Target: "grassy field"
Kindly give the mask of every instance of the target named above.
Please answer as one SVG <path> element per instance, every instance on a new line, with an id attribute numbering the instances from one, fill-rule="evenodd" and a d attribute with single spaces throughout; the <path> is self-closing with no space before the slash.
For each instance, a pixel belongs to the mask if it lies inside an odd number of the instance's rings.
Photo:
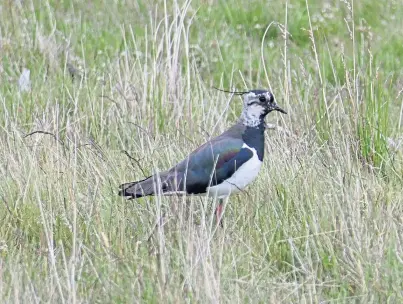
<path id="1" fill-rule="evenodd" d="M 401 1 L 344 0 L 292 0 L 288 1 L 240 0 L 123 1 L 111 0 L 4 0 L 0 7 L 0 303 L 403 303 L 403 6 Z M 128 202 L 116 195 L 120 183 L 143 178 L 156 170 L 169 167 L 210 137 L 220 133 L 236 121 L 242 107 L 240 98 L 214 90 L 213 86 L 229 89 L 271 88 L 278 103 L 289 115 L 269 114 L 268 121 L 273 127 L 266 132 L 266 158 L 259 178 L 246 192 L 230 198 L 226 206 L 224 229 L 216 229 L 213 220 L 214 203 L 204 198 L 148 198 Z"/>

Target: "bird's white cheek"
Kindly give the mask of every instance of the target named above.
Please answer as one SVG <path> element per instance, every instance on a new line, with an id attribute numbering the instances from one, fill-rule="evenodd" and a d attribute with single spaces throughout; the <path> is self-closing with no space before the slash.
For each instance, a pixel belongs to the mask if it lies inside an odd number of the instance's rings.
<path id="1" fill-rule="evenodd" d="M 250 110 L 250 114 L 253 116 L 255 116 L 259 117 L 263 114 L 265 110 L 262 106 L 258 105 L 253 105 Z"/>

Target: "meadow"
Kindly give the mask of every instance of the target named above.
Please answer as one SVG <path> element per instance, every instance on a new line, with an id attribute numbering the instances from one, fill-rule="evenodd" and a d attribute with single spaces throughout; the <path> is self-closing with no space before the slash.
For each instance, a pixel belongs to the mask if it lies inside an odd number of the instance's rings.
<path id="1" fill-rule="evenodd" d="M 0 7 L 0 303 L 403 303 L 403 6 L 401 1 L 345 0 L 233 1 L 215 0 L 90 0 L 4 0 Z M 242 108 L 242 99 L 219 91 L 212 87 L 242 90 L 270 87 L 279 105 L 289 114 L 269 113 L 264 165 L 258 178 L 245 192 L 228 199 L 224 216 L 224 229 L 214 226 L 214 201 L 199 197 L 157 197 L 126 201 L 117 195 L 119 184 L 144 178 L 157 170 L 170 167 L 212 136 L 219 134 L 236 121 Z"/>

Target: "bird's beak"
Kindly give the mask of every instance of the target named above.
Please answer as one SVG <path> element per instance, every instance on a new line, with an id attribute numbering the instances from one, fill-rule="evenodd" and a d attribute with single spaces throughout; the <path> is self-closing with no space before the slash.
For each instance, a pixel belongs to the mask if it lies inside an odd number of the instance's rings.
<path id="1" fill-rule="evenodd" d="M 287 112 L 278 106 L 276 104 L 274 107 L 274 110 L 278 111 L 284 114 L 287 114 Z"/>

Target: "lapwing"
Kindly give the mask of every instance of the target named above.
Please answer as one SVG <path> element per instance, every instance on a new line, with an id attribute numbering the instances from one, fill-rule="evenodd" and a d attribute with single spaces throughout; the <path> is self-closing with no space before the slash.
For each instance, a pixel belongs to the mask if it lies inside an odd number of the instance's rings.
<path id="1" fill-rule="evenodd" d="M 277 105 L 271 91 L 258 89 L 244 92 L 230 92 L 243 97 L 243 110 L 237 123 L 220 135 L 208 141 L 191 153 L 183 160 L 168 170 L 153 175 L 142 180 L 123 184 L 120 187 L 119 195 L 132 199 L 155 195 L 205 195 L 218 199 L 219 203 L 215 212 L 218 223 L 222 224 L 221 219 L 224 199 L 245 189 L 251 182 L 255 180 L 260 170 L 264 155 L 264 133 L 266 125 L 264 120 L 267 114 L 273 111 L 277 111 L 288 114 Z"/>

